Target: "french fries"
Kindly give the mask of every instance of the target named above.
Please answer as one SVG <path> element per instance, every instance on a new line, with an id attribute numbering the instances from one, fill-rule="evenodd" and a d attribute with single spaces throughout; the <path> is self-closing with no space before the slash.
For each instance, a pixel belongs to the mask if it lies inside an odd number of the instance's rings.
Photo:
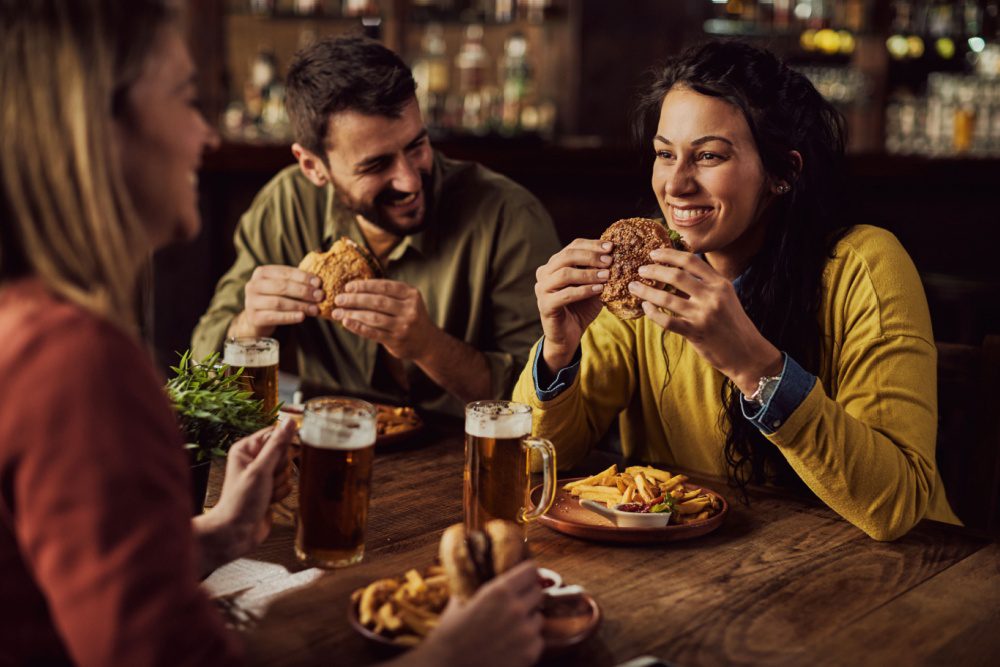
<path id="1" fill-rule="evenodd" d="M 412 407 L 399 407 L 377 404 L 376 425 L 377 436 L 384 436 L 414 429 L 422 425 L 420 417 Z"/>
<path id="2" fill-rule="evenodd" d="M 422 574 L 414 569 L 407 571 L 402 578 L 376 580 L 364 588 L 356 590 L 352 595 L 352 603 L 357 605 L 358 619 L 362 625 L 400 645 L 411 646 L 418 644 L 438 623 L 439 617 L 447 603 L 449 595 L 447 580 L 441 568 L 435 565 L 430 567 Z"/>
<path id="3" fill-rule="evenodd" d="M 609 508 L 619 504 L 640 502 L 646 504 L 671 499 L 674 507 L 669 524 L 687 524 L 706 519 L 721 511 L 722 503 L 719 497 L 699 487 L 685 485 L 688 479 L 686 475 L 673 473 L 648 466 L 630 466 L 620 473 L 615 464 L 595 475 L 566 484 L 562 487 L 576 497 L 602 502 Z"/>

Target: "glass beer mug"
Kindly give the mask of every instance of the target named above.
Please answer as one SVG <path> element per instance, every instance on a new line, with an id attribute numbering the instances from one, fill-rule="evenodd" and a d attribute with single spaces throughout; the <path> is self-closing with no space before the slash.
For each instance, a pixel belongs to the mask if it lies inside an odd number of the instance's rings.
<path id="1" fill-rule="evenodd" d="M 299 513 L 296 532 L 295 551 L 301 561 L 327 568 L 344 567 L 361 561 L 363 557 L 376 433 L 376 408 L 367 402 L 347 398 L 323 397 L 307 401 L 299 434 L 302 445 L 299 478 Z"/>
<path id="2" fill-rule="evenodd" d="M 530 406 L 507 401 L 478 401 L 466 405 L 464 488 L 464 509 L 466 526 L 469 530 L 480 529 L 490 519 L 503 519 L 523 525 L 547 512 L 554 501 L 556 490 L 556 456 L 553 444 L 546 439 L 531 437 L 532 417 Z M 543 489 L 536 507 L 529 512 L 531 453 L 536 451 L 540 454 L 543 466 Z"/>
<path id="3" fill-rule="evenodd" d="M 279 402 L 278 370 L 279 366 L 279 343 L 276 339 L 265 337 L 246 337 L 244 338 L 230 338 L 225 341 L 223 363 L 235 368 L 244 367 L 240 380 L 245 389 L 253 394 L 253 399 L 262 401 L 261 412 L 267 416 Z"/>

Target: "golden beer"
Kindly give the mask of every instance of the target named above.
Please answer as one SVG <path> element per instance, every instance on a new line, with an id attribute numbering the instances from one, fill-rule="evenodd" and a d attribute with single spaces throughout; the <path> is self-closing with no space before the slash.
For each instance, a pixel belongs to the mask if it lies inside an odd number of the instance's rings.
<path id="1" fill-rule="evenodd" d="M 231 367 L 244 369 L 240 379 L 244 389 L 251 392 L 255 400 L 260 400 L 262 412 L 268 415 L 279 402 L 278 386 L 279 344 L 274 338 L 258 337 L 228 339 L 225 343 L 223 362 Z"/>
<path id="2" fill-rule="evenodd" d="M 551 443 L 545 439 L 531 437 L 532 420 L 530 406 L 504 401 L 479 401 L 468 405 L 466 409 L 464 489 L 464 508 L 466 527 L 471 530 L 479 529 L 489 520 L 497 518 L 523 524 L 540 516 L 552 505 L 555 493 L 555 452 Z M 538 507 L 528 513 L 530 486 L 530 452 L 538 450 L 542 457 L 544 478 L 542 495 Z"/>
<path id="3" fill-rule="evenodd" d="M 376 433 L 374 405 L 353 399 L 325 397 L 307 401 L 299 434 L 302 444 L 299 477 L 299 510 L 295 546 L 296 555 L 300 560 L 323 568 L 337 568 L 360 562 L 363 557 Z"/>

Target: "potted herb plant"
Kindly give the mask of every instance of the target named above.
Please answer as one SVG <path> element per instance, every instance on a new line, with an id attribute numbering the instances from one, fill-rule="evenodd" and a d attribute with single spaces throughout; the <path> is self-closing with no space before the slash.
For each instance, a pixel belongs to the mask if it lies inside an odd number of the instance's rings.
<path id="1" fill-rule="evenodd" d="M 233 368 L 219 362 L 218 352 L 197 363 L 192 360 L 191 351 L 182 354 L 177 366 L 171 368 L 175 375 L 166 384 L 167 393 L 172 403 L 190 455 L 193 480 L 193 500 L 195 512 L 200 514 L 206 491 L 212 458 L 225 458 L 230 446 L 237 440 L 274 422 L 278 411 L 277 405 L 269 414 L 262 414 L 262 402 L 253 398 L 253 394 L 246 390 L 241 380 L 243 368 Z"/>

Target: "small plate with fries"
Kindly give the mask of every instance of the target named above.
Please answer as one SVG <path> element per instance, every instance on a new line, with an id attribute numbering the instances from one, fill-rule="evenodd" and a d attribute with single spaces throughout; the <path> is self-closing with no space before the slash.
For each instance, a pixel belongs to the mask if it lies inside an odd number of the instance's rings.
<path id="1" fill-rule="evenodd" d="M 590 540 L 635 543 L 662 542 L 689 539 L 709 533 L 720 526 L 728 512 L 728 504 L 722 495 L 701 485 L 693 484 L 685 474 L 676 474 L 649 466 L 629 466 L 622 472 L 614 465 L 591 477 L 561 480 L 554 504 L 547 513 L 539 518 L 539 522 L 556 531 Z M 669 523 L 650 527 L 621 527 L 605 516 L 582 505 L 585 500 L 600 504 L 609 509 L 642 513 L 670 513 Z M 534 504 L 541 495 L 541 485 L 532 490 L 531 499 Z"/>
<path id="2" fill-rule="evenodd" d="M 438 564 L 425 569 L 422 573 L 415 569 L 408 570 L 403 577 L 380 579 L 352 593 L 348 617 L 353 628 L 367 638 L 379 644 L 403 649 L 415 646 L 436 626 L 449 598 L 448 582 L 443 570 Z"/>
<path id="3" fill-rule="evenodd" d="M 376 403 L 376 445 L 384 445 L 401 442 L 408 439 L 422 431 L 424 424 L 416 410 L 408 406 L 395 406 Z"/>
<path id="4" fill-rule="evenodd" d="M 356 631 L 373 642 L 400 650 L 405 650 L 419 644 L 436 626 L 449 598 L 449 587 L 442 566 L 434 564 L 421 572 L 413 568 L 400 577 L 375 580 L 352 594 L 348 615 L 349 622 Z M 540 582 L 547 593 L 542 609 L 544 620 L 542 631 L 547 656 L 555 655 L 578 645 L 590 637 L 601 623 L 601 611 L 593 597 L 578 586 L 564 586 L 560 575 L 550 570 L 539 568 Z"/>

